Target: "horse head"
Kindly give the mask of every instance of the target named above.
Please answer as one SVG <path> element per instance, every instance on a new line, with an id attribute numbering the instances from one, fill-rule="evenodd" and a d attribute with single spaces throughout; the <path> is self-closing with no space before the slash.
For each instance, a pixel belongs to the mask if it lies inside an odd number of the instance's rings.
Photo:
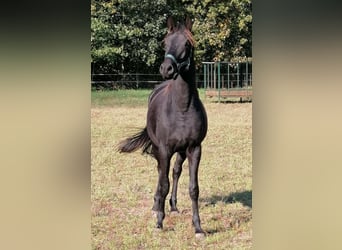
<path id="1" fill-rule="evenodd" d="M 164 60 L 160 67 L 160 73 L 164 79 L 176 79 L 179 74 L 189 71 L 193 58 L 194 40 L 191 33 L 192 23 L 191 18 L 187 17 L 184 24 L 175 25 L 173 18 L 169 17 L 167 21 L 168 32 L 164 39 L 164 45 L 165 53 Z"/>

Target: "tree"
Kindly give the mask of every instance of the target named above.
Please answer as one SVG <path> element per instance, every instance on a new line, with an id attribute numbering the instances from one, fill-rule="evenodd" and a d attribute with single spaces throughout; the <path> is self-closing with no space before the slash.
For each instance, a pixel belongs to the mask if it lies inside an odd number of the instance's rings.
<path id="1" fill-rule="evenodd" d="M 144 0 L 140 1 L 134 0 L 92 1 L 92 2 L 92 45 L 91 49 L 93 62 L 98 65 L 95 70 L 102 72 L 157 72 L 156 69 L 158 55 L 163 55 L 161 41 L 165 33 L 165 29 L 160 28 L 165 26 L 167 9 L 166 0 Z"/>
<path id="2" fill-rule="evenodd" d="M 195 20 L 193 28 L 195 38 L 197 42 L 197 52 L 196 57 L 197 61 L 220 61 L 224 60 L 229 61 L 236 61 L 246 57 L 252 57 L 252 7 L 251 0 L 203 0 L 205 1 L 195 0 L 188 3 L 190 1 L 183 0 L 187 7 L 187 11 L 193 15 Z"/>
<path id="3" fill-rule="evenodd" d="M 196 42 L 195 58 L 199 66 L 202 61 L 223 60 L 232 61 L 252 56 L 251 43 L 252 25 L 251 0 L 173 0 L 91 0 L 91 54 L 95 73 L 117 73 L 122 72 L 129 73 L 144 72 L 157 73 L 164 54 L 161 42 L 166 33 L 166 21 L 168 16 L 173 15 L 179 20 L 184 18 L 186 14 L 190 14 L 194 22 L 193 31 Z"/>

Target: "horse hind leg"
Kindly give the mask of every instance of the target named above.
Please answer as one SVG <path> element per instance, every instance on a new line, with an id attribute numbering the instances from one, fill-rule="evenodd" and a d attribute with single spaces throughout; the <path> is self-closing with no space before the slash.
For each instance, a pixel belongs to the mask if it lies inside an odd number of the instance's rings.
<path id="1" fill-rule="evenodd" d="M 177 155 L 175 163 L 173 169 L 173 181 L 171 197 L 169 201 L 171 209 L 171 213 L 178 213 L 179 211 L 177 207 L 177 193 L 179 177 L 180 177 L 182 170 L 182 165 L 186 158 L 186 156 L 185 152 L 179 152 Z"/>

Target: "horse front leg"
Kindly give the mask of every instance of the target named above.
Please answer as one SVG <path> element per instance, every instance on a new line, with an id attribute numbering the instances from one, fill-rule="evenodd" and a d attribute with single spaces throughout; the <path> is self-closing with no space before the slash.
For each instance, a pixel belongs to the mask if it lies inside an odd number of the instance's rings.
<path id="1" fill-rule="evenodd" d="M 189 191 L 190 197 L 192 201 L 192 206 L 193 216 L 192 221 L 195 228 L 195 231 L 196 237 L 203 237 L 205 234 L 201 227 L 200 222 L 198 203 L 199 192 L 198 177 L 198 172 L 199 164 L 201 157 L 201 146 L 198 146 L 194 148 L 188 148 L 187 152 L 187 156 L 189 161 L 189 175 L 190 179 L 189 186 Z"/>
<path id="2" fill-rule="evenodd" d="M 170 156 L 166 153 L 164 154 L 159 152 L 158 157 L 157 155 L 158 167 L 158 182 L 156 192 L 154 198 L 154 202 L 153 209 L 157 214 L 157 222 L 156 227 L 160 229 L 164 228 L 163 227 L 163 221 L 165 217 L 165 200 L 167 195 L 169 191 L 169 186 L 170 186 L 168 174 L 169 174 L 170 162 Z"/>
<path id="3" fill-rule="evenodd" d="M 182 170 L 182 165 L 186 158 L 186 156 L 185 152 L 180 152 L 179 154 L 178 152 L 176 159 L 173 169 L 173 183 L 171 197 L 169 201 L 170 203 L 171 208 L 171 212 L 177 212 L 178 214 L 179 210 L 177 208 L 177 193 L 179 177 L 180 177 Z"/>

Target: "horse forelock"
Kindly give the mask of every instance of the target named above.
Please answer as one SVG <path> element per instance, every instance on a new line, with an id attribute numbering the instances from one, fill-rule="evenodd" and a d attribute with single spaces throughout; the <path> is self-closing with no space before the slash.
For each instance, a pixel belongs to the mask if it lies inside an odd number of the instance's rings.
<path id="1" fill-rule="evenodd" d="M 168 36 L 177 32 L 180 32 L 184 34 L 186 38 L 193 47 L 195 46 L 195 40 L 190 30 L 185 27 L 184 24 L 178 24 L 177 26 L 173 28 L 173 30 L 168 32 L 164 38 L 163 41 L 164 45 L 166 40 Z"/>

